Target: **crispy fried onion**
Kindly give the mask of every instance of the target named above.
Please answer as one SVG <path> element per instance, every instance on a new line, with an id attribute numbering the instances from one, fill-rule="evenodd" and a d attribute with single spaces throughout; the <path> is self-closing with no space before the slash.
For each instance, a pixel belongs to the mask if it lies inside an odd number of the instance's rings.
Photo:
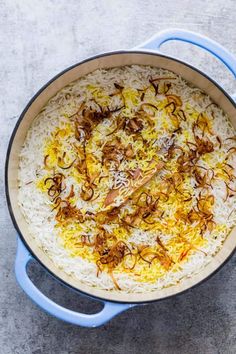
<path id="1" fill-rule="evenodd" d="M 144 128 L 142 120 L 139 115 L 139 117 L 135 117 L 131 119 L 130 119 L 126 122 L 125 129 L 126 130 L 128 134 L 133 134 L 138 133 Z"/>
<path id="2" fill-rule="evenodd" d="M 195 178 L 196 182 L 197 188 L 206 188 L 210 187 L 213 188 L 212 186 L 212 182 L 215 176 L 214 170 L 212 168 L 208 168 L 208 169 L 204 167 L 196 164 L 193 170 L 193 174 Z"/>
<path id="3" fill-rule="evenodd" d="M 44 156 L 44 165 L 46 169 L 50 169 L 50 168 L 49 164 L 48 166 L 49 154 L 48 154 Z"/>
<path id="4" fill-rule="evenodd" d="M 154 89 L 155 93 L 155 95 L 160 94 L 164 94 L 165 96 L 170 89 L 172 85 L 170 81 L 169 83 L 170 80 L 175 80 L 175 78 L 171 77 L 161 77 L 159 78 L 150 78 L 149 81 L 151 85 Z"/>
<path id="5" fill-rule="evenodd" d="M 82 186 L 80 196 L 84 201 L 91 201 L 94 195 L 94 188 L 91 184 L 87 183 L 86 183 Z"/>
<path id="6" fill-rule="evenodd" d="M 187 218 L 190 223 L 198 223 L 198 224 L 200 228 L 200 234 L 202 235 L 207 231 L 211 232 L 213 229 L 215 225 L 215 221 L 213 219 L 214 216 L 212 210 L 213 205 L 215 200 L 213 195 L 209 194 L 202 195 L 202 193 L 200 193 L 198 199 L 197 197 L 197 202 L 196 207 L 193 207 L 188 214 Z"/>
<path id="7" fill-rule="evenodd" d="M 183 173 L 192 173 L 194 170 L 195 177 L 197 177 L 197 182 L 200 186 L 203 182 L 209 183 L 206 181 L 212 180 L 214 173 L 210 168 L 205 177 L 202 176 L 202 173 L 199 172 L 198 169 L 205 169 L 201 166 L 196 166 L 201 156 L 207 153 L 214 151 L 214 146 L 212 142 L 207 139 L 202 139 L 195 135 L 195 143 L 187 141 L 186 143 L 190 151 L 183 151 L 179 155 L 177 159 L 178 168 L 178 172 Z M 172 145 L 169 149 L 167 157 L 171 158 L 175 156 L 175 151 L 181 151 L 181 148 Z"/>
<path id="8" fill-rule="evenodd" d="M 78 220 L 80 223 L 84 222 L 84 217 L 80 210 L 75 206 L 72 206 L 69 202 L 68 200 L 62 200 L 60 197 L 55 200 L 56 208 L 57 206 L 58 210 L 56 216 L 56 221 L 61 223 L 66 222 L 72 219 Z"/>
<path id="9" fill-rule="evenodd" d="M 236 147 L 234 146 L 230 148 L 227 150 L 228 155 L 227 158 L 228 160 L 230 158 L 232 154 L 236 154 Z"/>
<path id="10" fill-rule="evenodd" d="M 153 217 L 161 219 L 163 216 L 163 211 L 159 209 L 158 208 L 158 203 L 160 199 L 161 195 L 158 195 L 155 199 L 150 195 L 146 192 L 141 192 L 137 197 L 133 202 L 133 203 L 136 207 L 135 211 L 132 213 L 128 214 L 122 219 L 124 228 L 125 226 L 132 227 L 137 227 L 142 221 L 149 225 L 153 225 L 155 222 L 153 219 Z M 163 194 L 165 198 L 165 193 L 160 193 Z"/>
<path id="11" fill-rule="evenodd" d="M 53 176 L 54 177 L 49 177 L 45 179 L 44 184 L 45 186 L 49 185 L 48 192 L 47 192 L 49 197 L 53 198 L 57 198 L 61 193 L 61 192 L 65 190 L 65 185 L 63 189 L 63 182 L 65 178 L 65 177 L 62 173 L 58 173 Z"/>
<path id="12" fill-rule="evenodd" d="M 124 156 L 124 148 L 121 142 L 121 139 L 117 137 L 112 141 L 109 141 L 103 146 L 102 151 L 103 155 L 102 160 L 102 165 L 106 166 L 107 167 L 109 166 L 111 162 L 115 163 L 116 168 L 118 168 Z"/>
<path id="13" fill-rule="evenodd" d="M 122 104 L 122 107 L 121 105 L 120 109 L 115 110 L 117 111 L 125 107 L 125 99 L 123 93 L 123 91 L 124 87 L 117 83 L 114 83 L 114 87 L 116 88 L 116 91 L 108 96 L 112 97 L 115 96 L 119 96 L 121 100 Z"/>
<path id="14" fill-rule="evenodd" d="M 170 177 L 169 175 L 162 177 L 163 182 L 162 185 L 163 190 L 166 190 L 167 195 L 168 194 L 172 192 L 172 191 L 179 192 L 179 188 L 184 180 L 184 178 L 182 174 L 178 172 L 173 173 Z"/>
<path id="15" fill-rule="evenodd" d="M 106 243 L 103 238 L 99 238 L 99 242 L 97 247 L 96 245 L 95 248 L 99 254 L 100 256 L 96 263 L 98 268 L 98 273 L 103 271 L 104 266 L 108 268 L 108 272 L 112 278 L 113 281 L 115 286 L 118 290 L 121 290 L 115 278 L 114 279 L 113 271 L 124 259 L 127 255 L 131 255 L 132 253 L 130 249 L 124 241 L 119 241 L 114 244 L 110 247 L 106 247 Z"/>
<path id="16" fill-rule="evenodd" d="M 140 133 L 143 129 L 144 128 L 144 124 L 147 123 L 150 127 L 154 127 L 155 126 L 155 122 L 153 117 L 155 116 L 154 112 L 155 110 L 158 111 L 158 107 L 153 104 L 145 102 L 141 104 L 139 109 L 132 118 L 125 118 L 121 116 L 117 116 L 117 118 L 115 122 L 116 123 L 116 127 L 111 132 L 106 135 L 109 136 L 115 133 L 119 130 L 123 130 L 127 132 L 127 134 L 131 135 L 132 134 L 136 134 Z M 144 109 L 147 108 L 148 112 Z M 150 113 L 150 111 L 153 111 L 153 113 Z"/>
<path id="17" fill-rule="evenodd" d="M 230 164 L 228 162 L 224 162 L 223 165 L 222 171 L 224 174 L 227 179 L 228 177 L 228 180 L 232 182 L 233 181 L 236 179 L 236 177 L 234 173 L 234 167 Z"/>
<path id="18" fill-rule="evenodd" d="M 77 162 L 74 166 L 77 171 L 84 176 L 86 180 L 83 187 L 82 188 L 81 192 L 81 196 L 83 200 L 91 200 L 93 197 L 94 192 L 93 191 L 94 187 L 96 186 L 94 182 L 97 178 L 101 179 L 105 176 L 100 176 L 100 172 L 96 172 L 92 174 L 90 173 L 89 172 L 87 164 L 87 158 L 86 147 L 84 143 L 83 145 L 83 152 L 82 157 L 79 158 L 81 159 L 77 159 Z M 95 160 L 96 162 L 96 158 L 92 155 L 93 160 Z"/>
<path id="19" fill-rule="evenodd" d="M 124 118 L 120 116 L 118 116 L 118 118 L 116 122 L 116 128 L 108 134 L 106 135 L 109 136 L 113 134 L 119 130 L 123 130 L 127 132 L 129 134 L 136 134 L 142 131 L 143 127 L 144 127 L 143 122 L 143 116 L 145 112 L 144 111 L 141 115 L 139 111 L 137 114 L 136 112 L 136 116 L 130 119 L 128 118 Z"/>
<path id="20" fill-rule="evenodd" d="M 231 196 L 235 195 L 236 191 L 236 189 L 231 186 L 230 187 L 230 183 L 228 183 L 225 181 L 224 181 L 226 188 L 226 193 L 225 202 L 229 197 L 233 197 Z"/>
<path id="21" fill-rule="evenodd" d="M 209 153 L 214 151 L 214 144 L 208 139 L 207 138 L 203 139 L 196 135 L 194 129 L 194 133 L 195 143 L 189 142 L 187 142 L 187 145 L 189 145 L 193 146 L 194 149 L 200 156 L 204 154 Z"/>
<path id="22" fill-rule="evenodd" d="M 180 97 L 176 95 L 166 95 L 168 103 L 165 106 L 166 111 L 171 119 L 173 124 L 175 128 L 175 132 L 180 130 L 181 129 L 180 125 L 181 121 L 186 121 L 186 116 L 185 112 L 181 109 L 182 105 L 182 101 Z"/>
<path id="23" fill-rule="evenodd" d="M 136 228 L 134 225 L 129 222 L 129 220 L 128 216 L 122 218 L 120 214 L 120 210 L 121 206 L 119 207 L 115 207 L 105 212 L 101 212 L 97 213 L 96 218 L 96 220 L 97 224 L 104 225 L 102 224 L 107 223 L 114 222 L 118 224 L 122 227 L 129 233 L 131 229 Z"/>
<path id="24" fill-rule="evenodd" d="M 70 162 L 67 166 L 64 160 L 66 156 L 66 152 L 64 152 L 61 158 L 61 156 L 58 157 L 57 162 L 58 167 L 65 170 L 71 168 L 75 162 L 76 161 L 76 157 L 72 162 Z"/>
<path id="25" fill-rule="evenodd" d="M 124 267 L 126 269 L 133 270 L 138 260 L 142 260 L 150 265 L 156 259 L 160 262 L 163 267 L 167 270 L 169 269 L 173 262 L 169 256 L 165 247 L 158 242 L 156 250 L 151 249 L 149 246 L 139 246 L 135 249 L 131 250 L 129 246 L 123 241 L 119 241 L 109 247 L 107 245 L 107 240 L 108 239 L 104 238 L 105 233 L 104 233 L 96 237 L 94 245 L 96 250 L 99 254 L 99 258 L 96 263 L 98 268 L 98 274 L 103 271 L 104 267 L 107 267 L 108 271 L 112 278 L 115 286 L 118 290 L 121 290 L 116 280 L 113 275 L 113 271 L 118 265 L 124 261 Z M 129 261 L 125 261 L 125 257 L 130 257 Z"/>
<path id="26" fill-rule="evenodd" d="M 202 154 L 207 152 L 211 152 L 215 149 L 213 149 L 213 143 L 208 139 L 206 137 L 204 141 L 203 139 L 203 135 L 204 137 L 206 130 L 212 136 L 212 132 L 210 128 L 210 124 L 206 116 L 202 113 L 200 113 L 197 118 L 196 122 L 193 123 L 192 128 L 193 133 L 194 137 L 198 150 L 199 153 Z M 200 137 L 201 134 L 201 139 Z"/>
<path id="27" fill-rule="evenodd" d="M 138 259 L 140 259 L 147 263 L 151 266 L 151 265 L 155 258 L 156 259 L 160 262 L 163 267 L 167 270 L 171 267 L 172 263 L 174 263 L 173 261 L 167 253 L 167 250 L 162 247 L 164 246 L 160 246 L 160 244 L 158 241 L 158 246 L 155 251 L 148 246 L 142 245 L 143 246 L 138 246 Z"/>
<path id="28" fill-rule="evenodd" d="M 196 121 L 194 125 L 194 128 L 195 132 L 200 131 L 203 137 L 205 134 L 205 132 L 207 132 L 211 135 L 213 134 L 210 127 L 210 123 L 206 116 L 202 111 L 198 116 Z"/>
<path id="29" fill-rule="evenodd" d="M 103 109 L 100 105 L 99 107 L 99 111 L 86 107 L 84 103 L 82 103 L 78 111 L 73 115 L 69 118 L 73 118 L 75 123 L 75 138 L 80 141 L 87 141 L 91 137 L 92 131 L 104 118 L 106 118 L 110 117 L 111 113 L 110 109 Z"/>
<path id="30" fill-rule="evenodd" d="M 178 261 L 182 261 L 185 257 L 186 258 L 190 251 L 194 249 L 195 250 L 202 253 L 203 253 L 206 257 L 207 253 L 200 249 L 196 247 L 190 242 L 188 240 L 185 236 L 179 234 L 177 237 L 183 242 L 186 244 L 186 248 L 182 251 L 179 257 Z"/>
<path id="31" fill-rule="evenodd" d="M 167 151 L 166 157 L 167 159 L 171 159 L 175 157 L 178 153 L 182 153 L 181 154 L 184 152 L 183 148 L 177 145 L 173 142 L 169 147 Z"/>
<path id="32" fill-rule="evenodd" d="M 117 168 L 118 169 L 123 159 L 130 159 L 134 156 L 134 152 L 131 144 L 129 144 L 125 147 L 121 142 L 120 138 L 117 137 L 111 141 L 109 141 L 103 146 L 102 151 L 103 155 L 102 160 L 102 165 L 106 166 L 107 167 L 112 163 L 114 163 L 116 169 Z"/>

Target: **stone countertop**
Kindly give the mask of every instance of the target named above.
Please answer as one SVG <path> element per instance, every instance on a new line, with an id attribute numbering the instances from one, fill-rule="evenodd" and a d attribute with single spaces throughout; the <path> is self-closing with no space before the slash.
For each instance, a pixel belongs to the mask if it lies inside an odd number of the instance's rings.
<path id="1" fill-rule="evenodd" d="M 3 166 L 9 137 L 21 111 L 32 96 L 41 86 L 57 73 L 67 67 L 89 56 L 102 52 L 123 48 L 131 48 L 161 30 L 172 27 L 177 27 L 196 31 L 218 41 L 236 55 L 236 32 L 235 28 L 236 4 L 234 0 L 197 0 L 158 0 L 83 1 L 45 0 L 38 1 L 24 0 L 0 0 L 0 117 L 1 121 L 0 128 L 1 179 L 0 188 L 0 225 L 1 229 L 0 248 L 0 354 L 74 354 L 78 353 L 91 354 L 131 353 L 180 354 L 232 354 L 236 352 L 236 307 L 235 303 L 236 283 L 236 255 L 211 279 L 186 293 L 160 302 L 134 308 L 122 314 L 100 328 L 89 329 L 73 326 L 51 317 L 36 306 L 22 291 L 16 283 L 13 270 L 16 248 L 16 234 L 8 214 L 4 192 Z M 203 51 L 186 44 L 171 42 L 163 47 L 164 52 L 181 58 L 202 69 L 213 77 L 230 93 L 236 92 L 235 80 L 222 64 Z M 48 275 L 36 262 L 29 266 L 29 272 L 39 288 L 59 303 L 69 308 L 91 313 L 100 309 L 100 304 L 84 298 L 60 285 Z"/>

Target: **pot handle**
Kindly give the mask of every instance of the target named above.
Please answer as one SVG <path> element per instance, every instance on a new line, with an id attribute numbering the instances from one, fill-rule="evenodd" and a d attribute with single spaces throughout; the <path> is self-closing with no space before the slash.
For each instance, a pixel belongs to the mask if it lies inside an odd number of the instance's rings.
<path id="1" fill-rule="evenodd" d="M 28 276 L 27 271 L 27 264 L 34 259 L 18 236 L 18 243 L 16 259 L 15 264 L 15 270 L 16 278 L 18 282 L 21 287 L 32 300 L 39 306 L 48 313 L 56 317 L 69 323 L 85 327 L 96 327 L 100 326 L 104 324 L 115 316 L 124 311 L 136 305 L 134 304 L 127 304 L 115 303 L 103 301 L 104 305 L 103 309 L 99 312 L 95 314 L 85 314 L 70 310 L 63 307 L 57 304 L 50 299 L 41 292 L 33 283 Z"/>
<path id="2" fill-rule="evenodd" d="M 148 40 L 135 48 L 155 50 L 159 51 L 162 44 L 168 41 L 173 40 L 177 40 L 187 42 L 202 48 L 206 50 L 212 54 L 222 62 L 224 63 L 227 68 L 231 71 L 236 79 L 236 57 L 228 51 L 228 50 L 218 43 L 204 36 L 190 31 L 179 29 L 170 29 L 159 32 Z M 233 99 L 236 100 L 236 94 L 232 95 Z"/>

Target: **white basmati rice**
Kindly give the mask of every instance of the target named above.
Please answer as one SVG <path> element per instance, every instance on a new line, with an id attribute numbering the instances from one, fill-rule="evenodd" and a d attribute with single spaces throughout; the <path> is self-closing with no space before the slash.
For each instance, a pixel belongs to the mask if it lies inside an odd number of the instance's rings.
<path id="1" fill-rule="evenodd" d="M 188 84 L 180 77 L 168 71 L 152 67 L 132 65 L 121 68 L 115 68 L 107 70 L 100 69 L 70 84 L 53 97 L 34 120 L 29 130 L 20 154 L 19 179 L 19 189 L 18 198 L 20 208 L 28 224 L 29 230 L 37 243 L 48 255 L 58 267 L 86 284 L 102 289 L 115 291 L 113 281 L 107 272 L 102 272 L 97 278 L 97 267 L 95 263 L 78 256 L 72 256 L 70 250 L 66 249 L 55 227 L 56 223 L 48 196 L 36 187 L 35 181 L 45 175 L 44 156 L 45 141 L 52 138 L 54 131 L 59 127 L 64 127 L 68 122 L 68 116 L 73 115 L 84 101 L 89 101 L 89 105 L 93 105 L 94 91 L 88 89 L 89 85 L 102 90 L 108 95 L 114 91 L 114 83 L 118 82 L 125 87 L 140 89 L 150 85 L 149 81 L 150 77 L 175 77 L 175 84 L 171 89 L 170 93 L 180 96 L 187 111 L 189 105 L 199 112 L 205 111 L 212 102 L 208 95 L 202 95 L 200 90 Z M 234 211 L 236 206 L 236 199 L 235 195 L 225 201 L 225 183 L 219 179 L 214 182 L 212 193 L 215 197 L 214 210 L 214 219 L 217 224 L 226 226 L 215 234 L 207 232 L 204 236 L 206 242 L 205 246 L 201 248 L 207 255 L 202 252 L 193 252 L 187 261 L 181 263 L 177 271 L 168 271 L 154 282 L 141 282 L 126 273 L 116 273 L 116 278 L 123 292 L 139 293 L 151 291 L 175 284 L 182 279 L 196 273 L 210 262 L 215 253 L 222 247 L 223 242 L 230 230 L 236 223 L 236 215 Z M 212 129 L 220 138 L 223 143 L 235 133 L 228 119 L 219 107 L 215 105 L 211 107 L 214 113 Z M 134 229 L 128 241 L 141 245 L 155 245 L 157 234 Z M 161 111 L 155 112 L 156 120 L 156 129 L 161 131 L 161 136 L 155 144 L 160 147 L 168 140 L 165 148 L 171 145 L 171 137 L 164 131 Z M 129 182 L 123 173 L 115 174 L 114 172 L 112 181 L 108 181 L 107 188 L 111 188 L 112 183 L 117 187 L 127 188 Z M 99 203 L 89 206 L 82 200 L 77 200 L 77 207 L 92 211 L 99 209 Z M 222 148 L 222 154 L 216 155 L 213 165 L 217 163 L 217 158 L 222 162 L 222 157 L 234 143 L 229 140 Z M 113 126 L 111 119 L 105 119 L 101 128 L 101 137 Z M 67 181 L 65 194 L 69 192 L 74 181 L 71 176 Z M 120 105 L 120 99 L 115 97 L 112 102 L 111 110 Z M 171 235 L 159 233 L 160 240 L 167 242 Z M 107 224 L 103 227 L 109 232 L 113 231 L 116 226 Z M 130 116 L 130 106 L 121 112 L 125 116 Z M 66 142 L 67 150 L 76 140 L 72 138 Z M 99 157 L 99 152 L 91 146 L 91 153 Z M 232 154 L 230 164 L 235 166 L 236 159 Z M 79 184 L 74 189 L 78 193 L 82 190 Z M 178 145 L 183 147 L 184 141 L 179 138 Z M 148 94 L 146 99 L 153 103 L 153 98 Z M 131 108 L 135 111 L 138 107 L 134 104 Z M 120 138 L 125 141 L 126 137 L 121 134 Z M 164 99 L 159 94 L 155 99 Z M 132 206 L 128 205 L 123 208 L 132 209 Z M 92 229 L 89 236 L 93 237 L 94 233 Z M 168 213 L 175 212 L 166 208 Z M 235 180 L 232 186 L 236 188 Z M 202 160 L 202 166 L 206 163 Z"/>

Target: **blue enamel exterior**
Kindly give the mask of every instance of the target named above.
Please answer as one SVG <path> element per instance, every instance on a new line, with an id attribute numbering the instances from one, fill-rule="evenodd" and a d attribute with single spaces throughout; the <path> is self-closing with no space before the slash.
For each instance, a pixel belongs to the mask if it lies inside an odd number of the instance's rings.
<path id="1" fill-rule="evenodd" d="M 60 319 L 73 324 L 86 327 L 96 327 L 102 325 L 120 313 L 136 305 L 134 304 L 125 304 L 103 301 L 104 306 L 102 310 L 95 314 L 87 314 L 79 313 L 75 311 L 69 310 L 55 303 L 41 292 L 31 281 L 27 274 L 27 265 L 33 258 L 20 239 L 18 237 L 18 245 L 15 266 L 15 270 L 16 278 L 19 284 L 26 293 L 37 305 L 50 314 Z M 227 50 L 222 46 L 214 41 L 199 34 L 184 30 L 176 29 L 170 29 L 157 34 L 144 43 L 134 49 L 145 49 L 153 51 L 159 51 L 162 44 L 171 40 L 178 40 L 190 43 L 205 49 L 223 62 L 236 78 L 236 58 Z M 236 94 L 232 96 L 236 101 Z"/>
<path id="2" fill-rule="evenodd" d="M 227 68 L 231 71 L 236 79 L 236 60 L 235 56 L 231 54 L 228 50 L 221 45 L 214 41 L 206 37 L 196 33 L 189 31 L 178 29 L 170 29 L 158 33 L 148 40 L 137 47 L 141 49 L 156 50 L 160 50 L 161 45 L 168 41 L 177 40 L 189 43 L 202 48 L 206 50 L 212 54 L 225 64 Z"/>

